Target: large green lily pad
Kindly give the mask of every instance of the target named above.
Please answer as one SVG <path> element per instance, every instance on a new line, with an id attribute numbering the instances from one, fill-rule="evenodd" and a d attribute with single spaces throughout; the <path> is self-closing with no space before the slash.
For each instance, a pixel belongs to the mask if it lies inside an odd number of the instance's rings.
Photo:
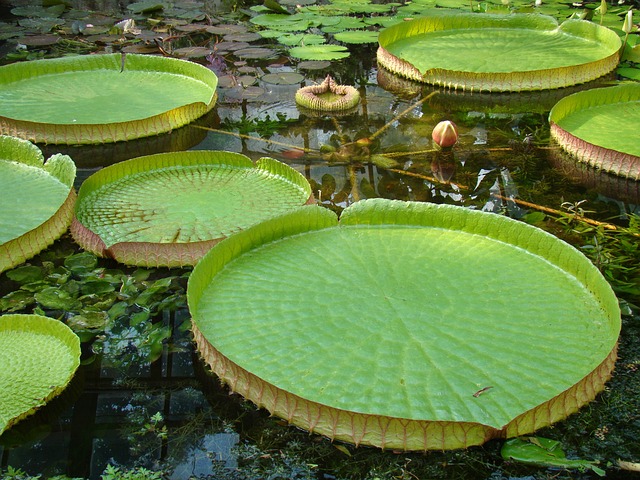
<path id="1" fill-rule="evenodd" d="M 635 180 L 640 180 L 640 83 L 626 83 L 615 86 L 593 89 L 569 95 L 555 104 L 550 113 L 551 134 L 561 147 L 577 159 L 601 170 Z"/>
<path id="2" fill-rule="evenodd" d="M 359 202 L 344 210 L 338 225 L 335 214 L 318 206 L 309 206 L 239 233 L 215 246 L 196 266 L 188 284 L 188 301 L 198 348 L 215 373 L 235 391 L 291 423 L 335 439 L 387 448 L 414 450 L 462 448 L 496 438 L 519 436 L 560 420 L 596 396 L 613 370 L 621 316 L 615 294 L 596 268 L 577 249 L 534 227 L 505 217 L 454 206 L 373 199 Z"/>
<path id="3" fill-rule="evenodd" d="M 113 258 L 122 263 L 144 266 L 174 266 L 193 265 L 216 243 L 234 233 L 261 221 L 314 201 L 309 183 L 299 172 L 271 158 L 262 158 L 255 164 L 247 157 L 241 154 L 221 151 L 189 151 L 144 156 L 116 164 L 100 170 L 89 177 L 80 188 L 71 232 L 75 240 L 84 248 L 100 256 Z"/>
<path id="4" fill-rule="evenodd" d="M 428 16 L 394 25 L 382 31 L 379 36 L 378 64 L 397 74 L 416 81 L 469 91 L 518 91 L 557 88 L 583 83 L 600 77 L 612 71 L 618 64 L 621 41 L 613 31 L 588 21 L 570 19 L 559 25 L 553 17 L 535 14 L 467 14 L 458 13 Z"/>
<path id="5" fill-rule="evenodd" d="M 0 316 L 0 434 L 62 392 L 72 378 L 80 363 L 80 342 L 78 337 L 61 321 L 38 315 L 13 314 Z"/>
<path id="6" fill-rule="evenodd" d="M 86 144 L 128 140 L 166 132 L 189 123 L 213 108 L 216 98 L 217 76 L 210 70 L 195 63 L 171 58 L 129 54 L 108 54 L 69 57 L 17 63 L 0 67 L 0 133 L 11 135 L 41 143 Z"/>
<path id="7" fill-rule="evenodd" d="M 0 215 L 0 272 L 14 267 L 35 255 L 52 243 L 64 233 L 71 223 L 76 195 L 73 187 L 76 171 L 75 164 L 69 156 L 57 154 L 53 155 L 45 162 L 42 152 L 36 146 L 25 140 L 8 136 L 0 136 Z"/>

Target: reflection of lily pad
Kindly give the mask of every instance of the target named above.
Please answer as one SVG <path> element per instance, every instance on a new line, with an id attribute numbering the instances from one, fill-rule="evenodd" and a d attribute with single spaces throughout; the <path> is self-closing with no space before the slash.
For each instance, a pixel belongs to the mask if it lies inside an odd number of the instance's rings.
<path id="1" fill-rule="evenodd" d="M 80 190 L 71 231 L 76 241 L 84 248 L 98 255 L 111 257 L 122 263 L 149 266 L 171 266 L 192 265 L 217 242 L 260 221 L 302 205 L 313 200 L 309 185 L 302 175 L 286 165 L 269 158 L 260 159 L 255 166 L 247 156 L 229 152 L 205 151 L 188 151 L 147 156 L 125 161 L 100 170 L 85 180 Z"/>
<path id="2" fill-rule="evenodd" d="M 38 315 L 13 314 L 0 316 L 0 434 L 62 392 L 69 382 L 79 365 L 80 357 L 80 343 L 78 337 L 63 323 L 57 320 Z"/>
<path id="3" fill-rule="evenodd" d="M 115 54 L 79 56 L 12 64 L 0 67 L 0 132 L 43 143 L 87 144 L 127 140 L 166 132 L 186 124 L 205 114 L 214 106 L 217 78 L 213 72 L 198 64 L 171 58 L 129 54 L 125 56 Z"/>
<path id="4" fill-rule="evenodd" d="M 76 171 L 74 162 L 66 155 L 53 155 L 45 162 L 41 151 L 28 141 L 12 137 L 0 136 L 0 213 L 0 272 L 13 267 L 32 257 L 52 243 L 66 231 L 71 221 L 73 208 L 76 197 L 73 187 Z"/>
<path id="5" fill-rule="evenodd" d="M 640 83 L 629 83 L 610 87 L 587 90 L 564 97 L 550 111 L 551 134 L 566 151 L 578 159 L 599 169 L 636 180 L 640 179 L 640 90 Z"/>
<path id="6" fill-rule="evenodd" d="M 231 389 L 290 422 L 326 436 L 355 443 L 410 450 L 460 448 L 498 438 L 518 436 L 565 418 L 600 392 L 613 369 L 621 320 L 617 299 L 605 279 L 583 254 L 546 232 L 503 216 L 451 206 L 374 199 L 358 202 L 343 211 L 339 225 L 333 212 L 311 205 L 260 224 L 219 243 L 198 263 L 189 279 L 188 297 L 195 339 L 204 358 Z"/>
<path id="7" fill-rule="evenodd" d="M 350 30 L 337 33 L 334 36 L 336 40 L 346 43 L 351 44 L 355 44 L 376 43 L 378 39 L 378 32 L 374 31 L 360 30 Z"/>
<path id="8" fill-rule="evenodd" d="M 392 26 L 379 34 L 378 61 L 380 65 L 397 74 L 413 80 L 458 89 L 477 91 L 515 91 L 557 88 L 593 80 L 612 71 L 617 65 L 621 41 L 613 31 L 588 21 L 568 20 L 559 26 L 553 17 L 534 14 L 493 15 L 489 14 L 446 14 L 420 18 Z"/>

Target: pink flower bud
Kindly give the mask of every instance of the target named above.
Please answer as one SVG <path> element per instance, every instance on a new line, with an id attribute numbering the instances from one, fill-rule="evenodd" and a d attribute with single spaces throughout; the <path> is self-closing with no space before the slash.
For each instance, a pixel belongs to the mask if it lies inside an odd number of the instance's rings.
<path id="1" fill-rule="evenodd" d="M 447 148 L 453 146 L 457 142 L 458 138 L 458 134 L 456 125 L 452 122 L 447 120 L 438 123 L 433 130 L 432 135 L 433 141 L 442 148 Z"/>

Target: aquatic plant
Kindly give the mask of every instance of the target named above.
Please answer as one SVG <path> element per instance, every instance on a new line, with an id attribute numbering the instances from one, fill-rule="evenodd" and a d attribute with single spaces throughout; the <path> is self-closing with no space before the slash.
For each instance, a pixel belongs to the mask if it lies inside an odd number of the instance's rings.
<path id="1" fill-rule="evenodd" d="M 640 180 L 640 142 L 638 142 L 638 125 L 640 121 L 640 83 L 631 82 L 610 87 L 598 88 L 576 93 L 563 98 L 550 111 L 549 118 L 551 135 L 563 149 L 573 156 L 577 161 L 586 163 L 598 169 L 635 180 Z"/>
<path id="2" fill-rule="evenodd" d="M 169 58 L 130 54 L 111 54 L 67 57 L 12 64 L 0 67 L 0 133 L 42 143 L 84 144 L 113 142 L 155 135 L 187 124 L 211 110 L 216 102 L 217 77 L 212 71 L 195 63 Z"/>
<path id="3" fill-rule="evenodd" d="M 52 243 L 64 233 L 71 222 L 76 195 L 73 185 L 76 174 L 76 167 L 71 158 L 65 155 L 55 154 L 45 161 L 41 150 L 30 142 L 9 136 L 0 136 L 0 223 L 0 272 L 16 266 L 35 255 Z"/>
<path id="4" fill-rule="evenodd" d="M 266 157 L 254 163 L 245 155 L 221 151 L 189 151 L 138 157 L 103 169 L 90 176 L 81 186 L 71 231 L 74 238 L 83 248 L 99 256 L 113 258 L 122 263 L 143 266 L 176 266 L 193 265 L 214 245 L 222 239 L 255 223 L 293 208 L 314 201 L 308 182 L 301 174 L 284 164 Z"/>
<path id="5" fill-rule="evenodd" d="M 613 31 L 590 22 L 570 19 L 559 25 L 551 16 L 520 14 L 516 15 L 466 14 L 455 13 L 425 17 L 397 24 L 382 31 L 379 36 L 378 61 L 379 65 L 399 75 L 415 81 L 468 91 L 521 91 L 560 88 L 593 80 L 614 70 L 619 62 L 620 38 Z"/>
<path id="6" fill-rule="evenodd" d="M 453 146 L 458 141 L 458 137 L 457 126 L 451 121 L 446 120 L 438 123 L 434 128 L 432 132 L 432 138 L 435 143 L 442 148 L 448 148 Z"/>
<path id="7" fill-rule="evenodd" d="M 360 100 L 360 94 L 354 86 L 338 85 L 329 74 L 322 83 L 316 85 L 312 85 L 300 88 L 296 93 L 295 98 L 297 104 L 301 106 L 312 110 L 345 112 L 354 109 L 358 104 Z"/>
<path id="8" fill-rule="evenodd" d="M 445 205 L 372 199 L 355 203 L 342 212 L 339 225 L 333 212 L 312 205 L 252 227 L 218 244 L 198 263 L 189 279 L 187 294 L 196 343 L 205 361 L 230 388 L 291 423 L 334 439 L 401 450 L 453 449 L 481 444 L 492 438 L 521 436 L 565 418 L 595 397 L 610 376 L 615 362 L 620 322 L 618 302 L 604 278 L 580 252 L 540 230 L 502 216 Z M 487 285 L 500 284 L 500 300 L 487 294 Z M 297 307 L 303 297 L 308 307 L 304 312 Z M 338 271 L 336 283 L 327 283 Z"/>
<path id="9" fill-rule="evenodd" d="M 62 392 L 73 376 L 80 363 L 80 340 L 66 325 L 58 320 L 39 315 L 9 314 L 0 317 L 0 434 L 47 403 Z"/>

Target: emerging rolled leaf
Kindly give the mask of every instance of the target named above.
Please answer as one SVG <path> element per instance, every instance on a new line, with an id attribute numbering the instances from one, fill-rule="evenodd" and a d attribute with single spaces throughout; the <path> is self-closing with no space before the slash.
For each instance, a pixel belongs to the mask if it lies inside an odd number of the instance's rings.
<path id="1" fill-rule="evenodd" d="M 343 211 L 339 224 L 334 213 L 318 206 L 308 206 L 257 225 L 216 245 L 196 266 L 189 280 L 187 295 L 196 343 L 206 362 L 230 388 L 282 418 L 305 429 L 348 442 L 404 450 L 451 449 L 480 444 L 488 440 L 523 435 L 562 419 L 596 396 L 613 370 L 621 321 L 617 298 L 601 274 L 579 251 L 542 230 L 502 216 L 453 206 L 375 199 L 358 202 Z"/>
<path id="2" fill-rule="evenodd" d="M 42 143 L 83 144 L 102 143 L 133 139 L 166 132 L 189 123 L 212 109 L 216 99 L 217 76 L 210 70 L 195 63 L 171 58 L 129 54 L 108 54 L 101 55 L 77 56 L 17 63 L 0 67 L 0 133 Z"/>
<path id="3" fill-rule="evenodd" d="M 352 86 L 338 85 L 329 74 L 324 81 L 317 85 L 313 85 L 300 88 L 296 93 L 295 98 L 297 104 L 305 108 L 312 110 L 345 112 L 351 110 L 357 106 L 360 100 L 360 95 L 357 89 Z"/>
<path id="4" fill-rule="evenodd" d="M 0 136 L 0 223 L 0 272 L 12 268 L 37 254 L 61 236 L 67 229 L 71 223 L 76 195 L 73 187 L 76 171 L 75 165 L 71 158 L 65 155 L 55 154 L 45 162 L 42 152 L 34 145 L 25 140 L 7 136 Z"/>
<path id="5" fill-rule="evenodd" d="M 457 89 L 472 91 L 520 91 L 558 88 L 586 82 L 600 77 L 612 71 L 618 65 L 621 40 L 613 31 L 588 21 L 568 20 L 559 25 L 553 17 L 534 14 L 495 15 L 491 14 L 445 14 L 419 18 L 394 25 L 382 31 L 379 36 L 378 64 L 396 74 L 412 80 Z"/>
<path id="6" fill-rule="evenodd" d="M 551 134 L 561 147 L 579 161 L 584 162 L 598 169 L 635 180 L 640 180 L 640 138 L 638 134 L 638 125 L 640 125 L 640 83 L 624 83 L 616 86 L 594 89 L 576 93 L 563 98 L 552 109 L 549 116 Z"/>
<path id="7" fill-rule="evenodd" d="M 38 315 L 13 314 L 0 316 L 0 434 L 62 392 L 72 378 L 80 363 L 80 342 L 78 337 L 61 321 Z"/>
<path id="8" fill-rule="evenodd" d="M 270 158 L 262 158 L 255 164 L 245 155 L 220 151 L 187 151 L 146 156 L 119 163 L 98 171 L 88 178 L 80 189 L 71 232 L 75 240 L 84 248 L 100 256 L 109 257 L 126 264 L 145 266 L 176 266 L 193 265 L 216 243 L 234 233 L 275 215 L 314 201 L 309 184 L 301 174 L 284 164 Z"/>

